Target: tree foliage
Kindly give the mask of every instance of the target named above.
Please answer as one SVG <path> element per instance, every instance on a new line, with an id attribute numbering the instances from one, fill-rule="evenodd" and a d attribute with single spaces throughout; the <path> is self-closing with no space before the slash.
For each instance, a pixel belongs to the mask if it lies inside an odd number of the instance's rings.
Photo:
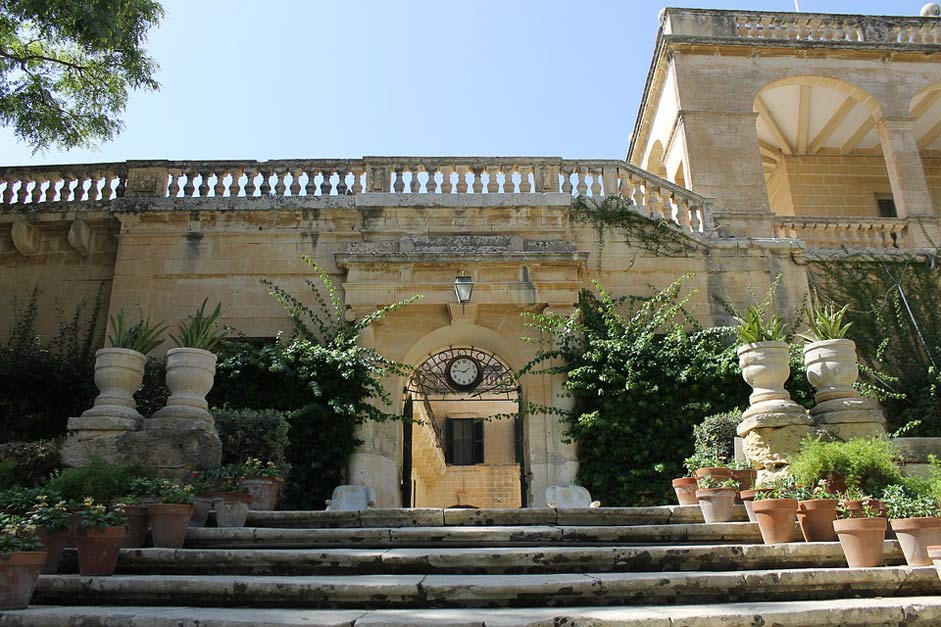
<path id="1" fill-rule="evenodd" d="M 157 89 L 159 85 L 153 76 L 158 67 L 142 47 L 148 30 L 158 23 L 163 14 L 162 6 L 154 0 L 99 0 L 80 2 L 72 0 L 0 0 L 0 122 L 13 128 L 15 135 L 38 150 L 56 146 L 66 149 L 92 145 L 111 139 L 123 128 L 119 116 L 125 108 L 129 89 Z"/>

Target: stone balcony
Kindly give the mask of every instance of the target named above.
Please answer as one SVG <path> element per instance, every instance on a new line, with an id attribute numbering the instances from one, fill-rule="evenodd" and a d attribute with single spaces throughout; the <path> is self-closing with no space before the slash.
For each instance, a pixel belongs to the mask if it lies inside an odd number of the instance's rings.
<path id="1" fill-rule="evenodd" d="M 786 12 L 710 10 L 666 8 L 662 16 L 662 34 L 665 38 L 694 40 L 734 45 L 791 45 L 869 47 L 900 49 L 915 49 L 925 47 L 936 49 L 941 45 L 941 19 L 930 17 L 876 16 Z"/>

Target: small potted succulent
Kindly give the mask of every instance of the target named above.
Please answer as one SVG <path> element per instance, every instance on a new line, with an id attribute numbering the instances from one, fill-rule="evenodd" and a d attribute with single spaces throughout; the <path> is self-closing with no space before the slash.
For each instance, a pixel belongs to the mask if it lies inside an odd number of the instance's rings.
<path id="1" fill-rule="evenodd" d="M 799 499 L 798 504 L 797 519 L 804 539 L 808 542 L 831 542 L 837 540 L 833 527 L 833 522 L 837 517 L 837 508 L 839 504 L 839 496 L 830 491 L 829 483 L 825 480 L 820 480 L 812 489 L 799 488 L 797 495 Z"/>
<path id="2" fill-rule="evenodd" d="M 845 306 L 838 311 L 832 303 L 822 307 L 815 306 L 806 310 L 809 327 L 808 331 L 796 335 L 807 342 L 803 350 L 807 378 L 816 390 L 815 399 L 818 404 L 836 398 L 856 397 L 857 393 L 853 387 L 859 374 L 855 342 L 846 338 L 846 334 L 853 323 L 842 323 L 849 307 Z"/>
<path id="3" fill-rule="evenodd" d="M 96 502 L 90 498 L 86 498 L 79 510 L 80 518 L 79 526 L 78 553 L 79 573 L 84 576 L 109 576 L 113 574 L 116 567 L 120 549 L 127 531 L 127 521 L 121 506 L 110 508 Z"/>
<path id="4" fill-rule="evenodd" d="M 221 303 L 210 313 L 206 313 L 207 300 L 204 300 L 200 307 L 183 322 L 178 325 L 178 334 L 170 336 L 177 347 L 168 351 L 166 365 L 166 384 L 170 393 L 166 406 L 155 413 L 151 420 L 168 419 L 202 420 L 212 425 L 214 420 L 209 412 L 206 397 L 213 385 L 217 358 L 213 352 L 227 335 L 227 330 L 218 323 L 221 312 Z"/>
<path id="5" fill-rule="evenodd" d="M 775 314 L 766 320 L 766 314 L 761 307 L 753 305 L 748 308 L 743 316 L 736 318 L 739 343 L 737 351 L 743 378 L 753 389 L 749 399 L 751 405 L 764 401 L 790 398 L 784 387 L 790 373 L 789 351 L 787 341 L 787 331 L 780 317 Z"/>
<path id="6" fill-rule="evenodd" d="M 838 537 L 848 565 L 852 568 L 877 567 L 882 565 L 885 536 L 887 525 L 887 520 L 881 516 L 881 510 L 871 507 L 868 501 L 863 503 L 858 513 L 845 508 L 842 503 L 838 511 L 838 519 L 833 522 L 834 530 Z"/>
<path id="7" fill-rule="evenodd" d="M 283 482 L 282 473 L 279 467 L 272 462 L 264 462 L 257 458 L 249 458 L 243 465 L 243 477 L 240 484 L 247 489 L 252 496 L 252 501 L 250 505 L 251 510 L 270 511 L 274 509 L 277 502 L 279 490 Z"/>
<path id="8" fill-rule="evenodd" d="M 65 546 L 69 538 L 72 514 L 64 500 L 59 499 L 53 503 L 46 494 L 39 496 L 27 515 L 29 523 L 35 527 L 35 531 L 46 551 L 46 558 L 42 570 L 42 574 L 57 574 Z"/>
<path id="9" fill-rule="evenodd" d="M 4 514 L 0 514 L 0 610 L 14 610 L 27 608 L 37 580 L 46 558 L 46 553 L 33 525 L 23 517 Z"/>
<path id="10" fill-rule="evenodd" d="M 788 543 L 794 540 L 794 529 L 799 501 L 795 497 L 796 491 L 794 481 L 789 477 L 776 480 L 769 486 L 770 490 L 758 492 L 755 496 L 752 505 L 764 544 Z"/>
<path id="11" fill-rule="evenodd" d="M 163 480 L 158 483 L 156 494 L 159 502 L 148 506 L 148 512 L 150 521 L 153 546 L 163 548 L 179 548 L 183 546 L 192 515 L 194 495 L 191 485 L 181 485 L 168 480 Z"/>
<path id="12" fill-rule="evenodd" d="M 246 488 L 241 485 L 243 466 L 234 464 L 220 467 L 207 474 L 215 489 L 211 495 L 217 499 L 214 504 L 216 523 L 217 527 L 241 527 L 245 525 L 252 497 Z"/>
<path id="13" fill-rule="evenodd" d="M 909 566 L 926 566 L 931 564 L 927 548 L 931 546 L 941 545 L 941 517 L 939 517 L 939 503 L 936 497 L 926 494 L 914 494 L 901 485 L 893 485 L 885 488 L 880 500 L 885 507 L 891 528 L 894 532 Z"/>
<path id="14" fill-rule="evenodd" d="M 143 318 L 135 324 L 128 324 L 123 309 L 111 318 L 111 333 L 108 338 L 110 347 L 100 349 L 96 353 L 94 381 L 99 391 L 92 408 L 82 413 L 83 418 L 100 416 L 128 421 L 128 426 L 136 426 L 142 418 L 137 410 L 134 395 L 143 381 L 147 353 L 155 349 L 162 341 L 161 337 L 167 327 Z"/>
<path id="15" fill-rule="evenodd" d="M 704 522 L 709 523 L 730 522 L 734 516 L 735 500 L 738 490 L 738 481 L 731 477 L 721 477 L 705 476 L 699 480 L 696 494 L 702 513 Z"/>

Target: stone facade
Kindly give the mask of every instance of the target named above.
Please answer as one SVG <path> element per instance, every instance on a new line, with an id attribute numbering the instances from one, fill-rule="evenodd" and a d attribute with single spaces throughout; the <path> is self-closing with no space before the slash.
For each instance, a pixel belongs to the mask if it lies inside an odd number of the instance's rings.
<path id="1" fill-rule="evenodd" d="M 806 255 L 868 249 L 919 254 L 941 239 L 938 210 L 941 191 L 941 24 L 928 18 L 898 19 L 670 9 L 665 12 L 641 108 L 626 161 L 507 158 L 366 157 L 362 159 L 249 162 L 152 161 L 39 168 L 0 168 L 0 289 L 6 298 L 25 298 L 38 287 L 41 329 L 55 328 L 55 303 L 66 311 L 100 293 L 108 313 L 140 307 L 145 315 L 174 324 L 205 300 L 221 302 L 226 322 L 250 337 L 270 337 L 289 328 L 283 311 L 259 281 L 264 278 L 302 295 L 312 271 L 301 257 L 310 256 L 341 288 L 350 317 L 419 293 L 424 298 L 364 333 L 363 341 L 395 360 L 417 367 L 428 355 L 448 346 L 470 346 L 495 354 L 515 373 L 534 355 L 521 312 L 570 311 L 580 291 L 598 280 L 615 295 L 647 293 L 693 271 L 691 310 L 705 324 L 728 323 L 727 303 L 740 309 L 781 275 L 775 304 L 791 312 L 807 292 Z M 519 465 L 504 456 L 471 470 L 446 467 L 433 482 L 427 478 L 441 447 L 440 439 L 417 428 L 413 436 L 415 494 L 439 507 L 456 504 L 517 506 L 520 502 Z M 528 505 L 543 505 L 545 487 L 573 483 L 578 463 L 574 446 L 564 442 L 562 425 L 553 416 L 529 415 L 524 417 L 523 472 Z M 363 447 L 351 458 L 347 480 L 374 487 L 379 507 L 400 504 L 404 445 L 401 424 L 371 424 L 362 428 Z M 679 251 L 655 253 L 618 229 L 599 230 L 572 217 L 572 195 L 599 197 L 612 193 L 631 198 L 636 212 L 660 222 L 686 244 Z M 521 400 L 563 407 L 558 378 L 530 374 L 520 378 Z M 474 277 L 473 305 L 457 308 L 451 286 L 458 272 Z M 11 308 L 0 309 L 0 334 L 10 330 Z M 893 200 L 895 216 L 881 216 L 879 198 Z M 407 381 L 390 379 L 387 390 L 397 398 Z"/>

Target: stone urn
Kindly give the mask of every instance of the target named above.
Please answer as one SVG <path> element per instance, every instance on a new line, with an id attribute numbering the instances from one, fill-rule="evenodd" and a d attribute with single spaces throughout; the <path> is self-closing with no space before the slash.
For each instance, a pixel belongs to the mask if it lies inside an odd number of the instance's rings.
<path id="1" fill-rule="evenodd" d="M 95 398 L 93 407 L 82 414 L 82 418 L 104 417 L 128 422 L 127 428 L 138 427 L 142 417 L 137 410 L 134 395 L 142 383 L 146 359 L 145 355 L 135 350 L 120 348 L 103 348 L 96 352 L 94 380 L 100 394 Z"/>
<path id="2" fill-rule="evenodd" d="M 148 428 L 158 428 L 162 426 L 184 428 L 200 428 L 201 424 L 210 427 L 215 423 L 208 409 L 206 396 L 213 386 L 217 356 L 206 350 L 185 347 L 172 349 L 167 352 L 166 375 L 166 383 L 170 393 L 166 406 L 155 413 L 148 423 Z"/>
<path id="3" fill-rule="evenodd" d="M 745 344 L 739 347 L 737 351 L 744 380 L 751 386 L 753 390 L 749 398 L 750 404 L 754 405 L 765 401 L 790 399 L 789 395 L 784 386 L 790 374 L 788 344 L 785 342 L 770 341 Z"/>
<path id="4" fill-rule="evenodd" d="M 855 343 L 848 339 L 833 339 L 809 343 L 803 348 L 804 360 L 808 380 L 816 389 L 815 400 L 820 403 L 837 398 L 850 398 L 858 396 L 853 386 L 859 375 L 858 363 Z"/>

